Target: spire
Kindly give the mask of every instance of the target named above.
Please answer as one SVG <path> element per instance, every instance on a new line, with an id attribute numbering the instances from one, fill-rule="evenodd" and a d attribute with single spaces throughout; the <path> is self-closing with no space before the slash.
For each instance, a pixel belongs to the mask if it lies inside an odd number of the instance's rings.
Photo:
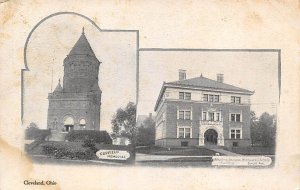
<path id="1" fill-rule="evenodd" d="M 95 57 L 96 57 L 87 39 L 85 35 L 84 28 L 83 26 L 82 31 L 82 33 L 80 37 L 75 44 L 69 54 L 69 56 L 72 55 L 89 55 Z"/>
<path id="2" fill-rule="evenodd" d="M 58 84 L 53 92 L 62 92 L 63 90 L 63 89 L 60 83 L 60 79 L 59 78 L 59 83 Z"/>

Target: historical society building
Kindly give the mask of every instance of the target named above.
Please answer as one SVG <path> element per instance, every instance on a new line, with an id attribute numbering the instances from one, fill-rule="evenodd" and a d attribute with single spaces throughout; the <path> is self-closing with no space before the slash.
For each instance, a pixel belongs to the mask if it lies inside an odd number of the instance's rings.
<path id="1" fill-rule="evenodd" d="M 186 79 L 186 74 L 184 70 L 180 70 L 179 75 L 179 80 L 173 82 L 163 83 L 160 93 L 155 106 L 155 110 L 157 114 L 156 119 L 156 127 L 155 144 L 158 146 L 170 147 L 187 146 L 205 146 L 210 145 L 230 147 L 235 146 L 251 146 L 250 125 L 250 97 L 254 92 L 248 90 L 224 83 L 224 77 L 221 73 L 217 75 L 217 80 L 213 80 L 202 76 L 190 79 Z"/>
<path id="2" fill-rule="evenodd" d="M 68 132 L 71 130 L 100 130 L 100 118 L 101 96 L 102 92 L 99 87 L 98 82 L 99 67 L 101 62 L 97 59 L 86 37 L 83 29 L 81 36 L 65 59 L 63 64 L 64 68 L 63 85 L 59 81 L 54 91 L 48 94 L 49 105 L 48 109 L 47 128 L 52 130 L 56 130 L 59 132 Z"/>

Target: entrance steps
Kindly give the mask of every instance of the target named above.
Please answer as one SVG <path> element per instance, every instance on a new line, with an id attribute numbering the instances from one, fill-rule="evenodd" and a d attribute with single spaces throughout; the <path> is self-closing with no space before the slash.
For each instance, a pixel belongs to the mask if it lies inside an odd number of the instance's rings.
<path id="1" fill-rule="evenodd" d="M 48 141 L 65 141 L 65 137 L 67 133 L 63 133 L 56 130 L 52 130 L 51 133 L 52 134 L 48 137 Z"/>

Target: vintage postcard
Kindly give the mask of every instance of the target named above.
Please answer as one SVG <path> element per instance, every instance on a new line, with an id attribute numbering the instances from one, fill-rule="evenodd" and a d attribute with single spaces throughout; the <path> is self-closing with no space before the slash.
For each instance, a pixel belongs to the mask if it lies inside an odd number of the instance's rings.
<path id="1" fill-rule="evenodd" d="M 299 76 L 299 1 L 101 1 L 93 0 L 85 2 L 75 1 L 19 1 L 8 0 L 0 2 L 0 42 L 1 110 L 0 189 L 147 189 L 300 189 L 299 134 L 300 93 Z"/>

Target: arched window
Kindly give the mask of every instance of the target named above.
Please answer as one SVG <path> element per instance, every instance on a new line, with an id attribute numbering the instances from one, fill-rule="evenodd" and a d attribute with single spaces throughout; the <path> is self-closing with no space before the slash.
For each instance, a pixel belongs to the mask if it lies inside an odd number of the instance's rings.
<path id="1" fill-rule="evenodd" d="M 86 122 L 84 118 L 82 118 L 82 120 L 81 118 L 79 122 L 80 126 L 80 129 L 85 129 L 86 125 Z"/>

